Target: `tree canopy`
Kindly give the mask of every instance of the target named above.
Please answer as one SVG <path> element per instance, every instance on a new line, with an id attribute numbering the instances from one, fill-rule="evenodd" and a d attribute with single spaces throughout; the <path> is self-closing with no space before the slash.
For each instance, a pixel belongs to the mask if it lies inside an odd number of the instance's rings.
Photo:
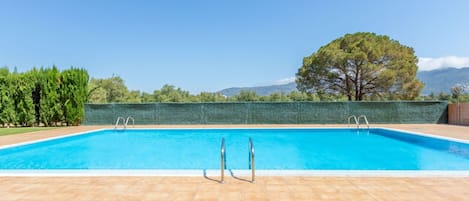
<path id="1" fill-rule="evenodd" d="M 309 94 L 316 93 L 321 97 L 328 96 L 346 96 L 349 101 L 353 100 L 360 101 L 366 99 L 373 99 L 380 100 L 384 99 L 397 100 L 412 100 L 418 97 L 424 85 L 416 77 L 418 60 L 412 48 L 402 45 L 397 41 L 390 38 L 384 35 L 377 35 L 374 33 L 361 32 L 353 34 L 348 34 L 333 41 L 322 47 L 316 52 L 309 56 L 304 58 L 302 67 L 298 70 L 296 77 L 297 87 L 301 92 L 305 92 Z"/>

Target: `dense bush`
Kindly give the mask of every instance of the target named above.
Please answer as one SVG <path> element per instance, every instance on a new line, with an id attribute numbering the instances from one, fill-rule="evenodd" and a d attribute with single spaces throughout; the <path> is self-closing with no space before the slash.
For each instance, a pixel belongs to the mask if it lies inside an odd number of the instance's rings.
<path id="1" fill-rule="evenodd" d="M 87 100 L 88 74 L 86 70 L 73 68 L 60 72 L 54 65 L 52 68 L 33 69 L 23 73 L 14 72 L 10 73 L 7 67 L 0 68 L 0 123 L 3 127 L 12 125 L 19 126 L 30 126 L 42 124 L 46 126 L 58 125 L 64 123 L 68 125 L 78 125 L 84 119 L 84 104 Z"/>

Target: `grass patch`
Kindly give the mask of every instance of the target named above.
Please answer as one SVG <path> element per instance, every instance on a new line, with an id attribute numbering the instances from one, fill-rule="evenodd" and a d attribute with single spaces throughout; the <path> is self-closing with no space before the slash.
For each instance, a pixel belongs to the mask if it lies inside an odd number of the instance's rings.
<path id="1" fill-rule="evenodd" d="M 9 135 L 26 133 L 31 132 L 39 131 L 56 129 L 58 127 L 20 127 L 18 128 L 0 128 L 0 136 Z"/>

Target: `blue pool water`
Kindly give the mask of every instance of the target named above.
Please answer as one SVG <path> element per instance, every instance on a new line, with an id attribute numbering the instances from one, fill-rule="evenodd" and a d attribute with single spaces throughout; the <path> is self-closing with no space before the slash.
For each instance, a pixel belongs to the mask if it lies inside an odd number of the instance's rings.
<path id="1" fill-rule="evenodd" d="M 226 164 L 228 169 L 249 169 L 248 140 L 250 136 L 253 140 L 256 154 L 256 168 L 268 170 L 469 170 L 469 144 L 415 135 L 383 129 L 362 130 L 358 133 L 356 129 L 162 129 L 134 130 L 104 130 L 68 137 L 8 148 L 0 149 L 0 169 L 18 169 L 22 170 L 39 169 L 220 169 L 220 149 L 221 139 L 225 137 L 226 145 Z"/>

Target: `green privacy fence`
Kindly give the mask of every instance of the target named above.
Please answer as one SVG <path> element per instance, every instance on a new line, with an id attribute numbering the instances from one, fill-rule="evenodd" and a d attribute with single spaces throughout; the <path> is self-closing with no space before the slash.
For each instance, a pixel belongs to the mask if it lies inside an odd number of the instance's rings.
<path id="1" fill-rule="evenodd" d="M 397 102 L 259 102 L 213 103 L 157 103 L 135 104 L 86 104 L 84 125 L 110 125 L 116 122 L 117 117 L 121 116 L 125 118 L 131 116 L 135 118 L 135 124 L 145 125 L 154 124 L 337 124 L 346 123 L 346 119 L 351 115 L 366 115 L 370 123 L 447 123 L 447 111 L 448 103 L 439 101 L 424 101 L 420 102 L 406 101 L 401 101 Z"/>

